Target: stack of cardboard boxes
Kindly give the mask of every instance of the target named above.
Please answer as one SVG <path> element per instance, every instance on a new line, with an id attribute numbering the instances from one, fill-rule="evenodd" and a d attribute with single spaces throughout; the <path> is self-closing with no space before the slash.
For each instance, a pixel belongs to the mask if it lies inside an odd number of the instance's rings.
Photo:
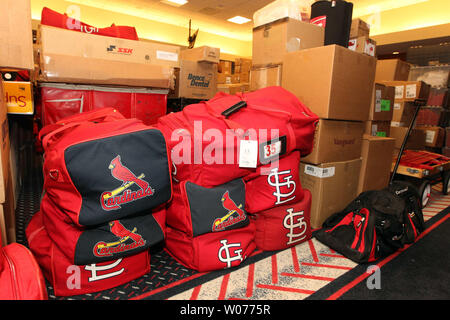
<path id="1" fill-rule="evenodd" d="M 181 50 L 180 55 L 180 66 L 175 68 L 175 83 L 174 90 L 171 90 L 169 94 L 169 98 L 180 98 L 204 100 L 210 99 L 215 95 L 217 88 L 217 73 L 220 56 L 220 49 L 207 46 L 202 46 L 196 48 Z"/>
<path id="2" fill-rule="evenodd" d="M 379 167 L 374 168 L 373 163 L 366 163 L 363 169 L 363 160 L 373 155 L 372 137 L 367 139 L 371 143 L 363 149 L 363 136 L 367 122 L 374 119 L 375 112 L 382 100 L 388 100 L 393 90 L 385 90 L 385 86 L 377 88 L 382 92 L 376 93 L 374 82 L 376 67 L 376 59 L 370 54 L 359 52 L 336 45 L 328 45 L 288 52 L 284 55 L 282 63 L 282 86 L 297 96 L 299 100 L 320 117 L 317 125 L 312 153 L 302 159 L 300 170 L 302 186 L 312 192 L 311 219 L 311 227 L 320 228 L 325 219 L 333 214 L 342 210 L 364 189 L 386 187 L 390 174 L 391 157 L 384 161 L 383 171 L 374 173 Z M 380 119 L 390 119 L 392 99 L 388 103 L 384 101 Z M 382 147 L 393 146 L 393 139 L 379 138 L 384 139 Z M 375 173 L 377 183 L 366 183 L 366 181 L 372 182 Z M 379 98 L 379 105 L 375 98 Z"/>
<path id="3" fill-rule="evenodd" d="M 364 21 L 360 19 L 353 19 L 352 21 L 349 38 L 350 38 L 348 47 L 349 49 L 357 52 L 366 54 L 371 56 L 376 57 L 376 41 L 375 41 L 369 37 L 370 31 L 370 26 Z"/>
<path id="4" fill-rule="evenodd" d="M 242 58 L 237 58 L 233 61 L 229 60 L 222 60 L 219 62 L 217 90 L 230 94 L 235 94 L 238 92 L 244 92 L 249 91 L 250 87 L 249 85 L 250 71 L 252 63 L 252 59 Z"/>
<path id="5" fill-rule="evenodd" d="M 0 125 L 1 129 L 0 140 L 0 158 L 1 162 L 0 169 L 0 244 L 5 245 L 16 241 L 15 226 L 15 218 L 16 196 L 15 192 L 17 185 L 17 169 L 15 163 L 15 153 L 11 151 L 9 128 L 7 108 L 16 111 L 13 113 L 28 113 L 23 111 L 30 106 L 25 106 L 25 98 L 23 92 L 30 89 L 31 83 L 17 83 L 12 85 L 8 84 L 9 89 L 3 90 L 6 82 L 0 81 Z M 0 68 L 2 72 L 12 72 L 24 70 L 29 72 L 34 69 L 30 2 L 23 0 L 4 0 L 0 2 L 0 37 L 3 43 L 0 47 Z M 32 96 L 29 91 L 27 100 Z M 19 89 L 20 86 L 23 90 Z"/>
<path id="6" fill-rule="evenodd" d="M 302 21 L 286 17 L 257 27 L 253 29 L 252 68 L 250 74 L 250 90 L 255 90 L 271 86 L 280 86 L 282 82 L 282 66 L 284 54 L 310 48 L 319 47 L 324 45 L 324 28 Z"/>

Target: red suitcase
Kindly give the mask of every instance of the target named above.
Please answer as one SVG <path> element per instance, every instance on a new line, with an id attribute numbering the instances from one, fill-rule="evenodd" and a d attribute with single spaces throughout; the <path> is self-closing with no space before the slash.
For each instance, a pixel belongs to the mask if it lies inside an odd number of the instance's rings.
<path id="1" fill-rule="evenodd" d="M 43 126 L 55 123 L 62 119 L 75 114 L 102 108 L 107 107 L 112 107 L 116 109 L 126 118 L 137 118 L 147 125 L 152 125 L 156 123 L 158 118 L 166 114 L 167 110 L 167 90 L 160 89 L 140 88 L 106 87 L 101 86 L 83 85 L 51 83 L 40 83 L 40 102 L 36 109 L 38 119 L 39 117 Z"/>

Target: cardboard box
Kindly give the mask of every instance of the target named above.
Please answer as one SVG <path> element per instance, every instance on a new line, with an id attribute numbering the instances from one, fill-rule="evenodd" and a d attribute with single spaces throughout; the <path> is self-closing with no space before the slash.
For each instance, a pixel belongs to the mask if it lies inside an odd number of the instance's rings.
<path id="1" fill-rule="evenodd" d="M 418 130 L 423 131 L 425 134 L 425 146 L 428 147 L 442 148 L 444 145 L 445 133 L 445 129 L 441 127 L 431 126 L 416 126 L 415 129 Z"/>
<path id="2" fill-rule="evenodd" d="M 369 120 L 387 121 L 391 121 L 393 116 L 394 100 L 395 92 L 395 88 L 378 83 L 375 83 L 374 90 L 373 89 L 371 104 L 369 116 Z"/>
<path id="3" fill-rule="evenodd" d="M 415 129 L 412 129 L 409 137 L 406 144 L 406 149 L 419 150 L 424 148 L 426 136 L 424 131 Z M 397 127 L 391 126 L 390 131 L 390 137 L 395 139 L 395 148 L 400 149 L 403 142 L 405 136 L 408 130 L 408 127 Z"/>
<path id="4" fill-rule="evenodd" d="M 358 53 L 338 45 L 330 45 L 322 47 L 302 50 L 286 54 L 283 64 L 282 86 L 294 94 L 309 108 L 321 118 L 363 121 L 368 120 L 373 90 L 376 61 L 374 57 Z"/>
<path id="5" fill-rule="evenodd" d="M 376 70 L 375 81 L 407 81 L 409 76 L 410 68 L 410 64 L 401 60 L 397 59 L 387 59 L 383 60 L 377 60 Z"/>
<path id="6" fill-rule="evenodd" d="M 409 126 L 411 122 L 413 119 L 416 107 L 413 103 L 409 102 L 394 101 L 394 105 L 391 126 Z"/>
<path id="7" fill-rule="evenodd" d="M 342 210 L 357 196 L 358 181 L 361 168 L 361 158 L 342 162 L 323 163 L 317 166 L 305 163 L 300 163 L 300 179 L 302 183 L 302 187 L 309 190 L 312 194 L 311 209 L 311 218 L 310 222 L 313 229 L 321 227 L 323 223 L 329 216 Z"/>
<path id="8" fill-rule="evenodd" d="M 369 136 L 385 137 L 389 137 L 390 133 L 391 121 L 379 120 L 370 120 L 365 122 L 365 129 L 364 134 L 371 135 Z"/>
<path id="9" fill-rule="evenodd" d="M 370 25 L 364 21 L 358 18 L 352 20 L 350 32 L 350 38 L 365 37 L 369 37 L 370 29 Z"/>
<path id="10" fill-rule="evenodd" d="M 253 35 L 252 60 L 253 66 L 260 66 L 270 64 L 278 64 L 282 63 L 283 57 L 286 53 L 314 47 L 319 47 L 324 45 L 324 28 L 305 22 L 294 19 L 284 18 L 258 27 L 253 29 Z"/>
<path id="11" fill-rule="evenodd" d="M 372 190 L 379 190 L 388 186 L 392 164 L 392 154 L 394 150 L 395 143 L 395 139 L 392 138 L 376 137 L 369 135 L 363 135 L 361 155 L 362 162 L 358 186 L 358 194 L 365 191 Z"/>
<path id="12" fill-rule="evenodd" d="M 239 71 L 234 70 L 236 71 L 234 72 L 248 72 L 251 70 L 252 66 L 252 61 L 251 59 L 243 58 L 236 58 L 235 61 L 235 68 L 239 68 Z"/>
<path id="13" fill-rule="evenodd" d="M 30 0 L 2 0 L 0 3 L 0 38 L 2 42 L 0 46 L 0 67 L 7 68 L 22 69 L 26 69 L 30 70 L 34 69 L 33 46 L 31 7 Z"/>
<path id="14" fill-rule="evenodd" d="M 34 112 L 33 86 L 31 82 L 11 81 L 4 81 L 3 84 L 3 93 L 8 113 L 13 114 L 25 114 L 32 115 Z"/>
<path id="15" fill-rule="evenodd" d="M 361 151 L 361 141 L 364 131 L 364 122 L 343 121 L 324 119 L 320 119 L 316 127 L 314 138 L 314 143 L 312 152 L 301 160 L 307 163 L 316 164 L 331 162 L 344 161 L 359 158 Z"/>
<path id="16" fill-rule="evenodd" d="M 282 72 L 282 64 L 276 65 L 269 65 L 265 67 L 257 68 L 252 68 L 250 75 L 250 90 L 252 91 L 271 86 L 281 86 Z"/>
<path id="17" fill-rule="evenodd" d="M 185 60 L 202 62 L 219 63 L 220 57 L 220 48 L 215 48 L 207 46 L 202 46 L 196 48 L 181 50 L 180 53 L 180 60 Z"/>
<path id="18" fill-rule="evenodd" d="M 234 62 L 226 60 L 220 60 L 219 63 L 218 68 L 218 72 L 221 73 L 228 74 L 230 75 L 234 73 Z"/>
<path id="19" fill-rule="evenodd" d="M 217 90 L 221 92 L 227 93 L 233 95 L 239 92 L 245 92 L 249 91 L 249 84 L 247 83 L 239 83 L 235 84 L 218 84 L 217 86 Z"/>
<path id="20" fill-rule="evenodd" d="M 349 41 L 348 49 L 352 50 L 357 52 L 366 54 L 370 56 L 376 57 L 376 41 L 365 36 L 355 38 L 351 38 Z"/>
<path id="21" fill-rule="evenodd" d="M 395 101 L 408 101 L 412 102 L 417 99 L 421 99 L 428 100 L 430 89 L 430 85 L 429 85 L 422 81 L 381 81 L 379 82 L 387 86 L 391 86 L 395 87 Z"/>
<path id="22" fill-rule="evenodd" d="M 138 41 L 90 34 L 40 25 L 38 39 L 40 47 L 40 81 L 75 83 L 100 84 L 108 84 L 165 88 L 173 88 L 173 68 L 179 66 L 179 47 L 154 43 L 145 41 Z"/>
<path id="23" fill-rule="evenodd" d="M 216 94 L 217 86 L 217 64 L 184 60 L 180 61 L 180 68 L 175 68 L 175 86 L 174 90 L 170 91 L 168 97 L 173 98 L 180 98 L 178 97 L 201 99 L 207 100 L 212 98 Z"/>

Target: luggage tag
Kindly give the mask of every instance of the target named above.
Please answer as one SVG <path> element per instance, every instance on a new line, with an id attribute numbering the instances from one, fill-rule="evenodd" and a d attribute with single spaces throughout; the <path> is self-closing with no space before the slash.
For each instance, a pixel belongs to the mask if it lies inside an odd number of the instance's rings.
<path id="1" fill-rule="evenodd" d="M 240 140 L 239 163 L 239 167 L 248 168 L 256 168 L 257 166 L 258 152 L 258 141 L 256 140 Z"/>

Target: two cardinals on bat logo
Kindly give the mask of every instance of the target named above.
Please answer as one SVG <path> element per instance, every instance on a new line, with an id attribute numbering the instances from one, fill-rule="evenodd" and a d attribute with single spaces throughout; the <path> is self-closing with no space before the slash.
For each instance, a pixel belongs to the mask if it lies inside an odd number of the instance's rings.
<path id="1" fill-rule="evenodd" d="M 121 158 L 118 154 L 110 163 L 109 168 L 111 171 L 111 175 L 116 179 L 122 182 L 122 185 L 111 191 L 106 191 L 101 194 L 100 200 L 102 208 L 107 211 L 116 210 L 121 208 L 121 205 L 132 202 L 139 199 L 153 195 L 154 191 L 146 180 L 142 180 L 145 176 L 143 173 L 137 176 L 129 169 L 121 163 Z M 132 185 L 138 186 L 139 190 L 135 191 L 129 190 Z"/>
<path id="2" fill-rule="evenodd" d="M 222 231 L 226 228 L 233 225 L 245 220 L 247 217 L 242 207 L 242 204 L 236 205 L 236 203 L 231 199 L 228 190 L 222 196 L 221 201 L 223 206 L 228 212 L 223 217 L 215 219 L 212 226 L 212 232 Z"/>

